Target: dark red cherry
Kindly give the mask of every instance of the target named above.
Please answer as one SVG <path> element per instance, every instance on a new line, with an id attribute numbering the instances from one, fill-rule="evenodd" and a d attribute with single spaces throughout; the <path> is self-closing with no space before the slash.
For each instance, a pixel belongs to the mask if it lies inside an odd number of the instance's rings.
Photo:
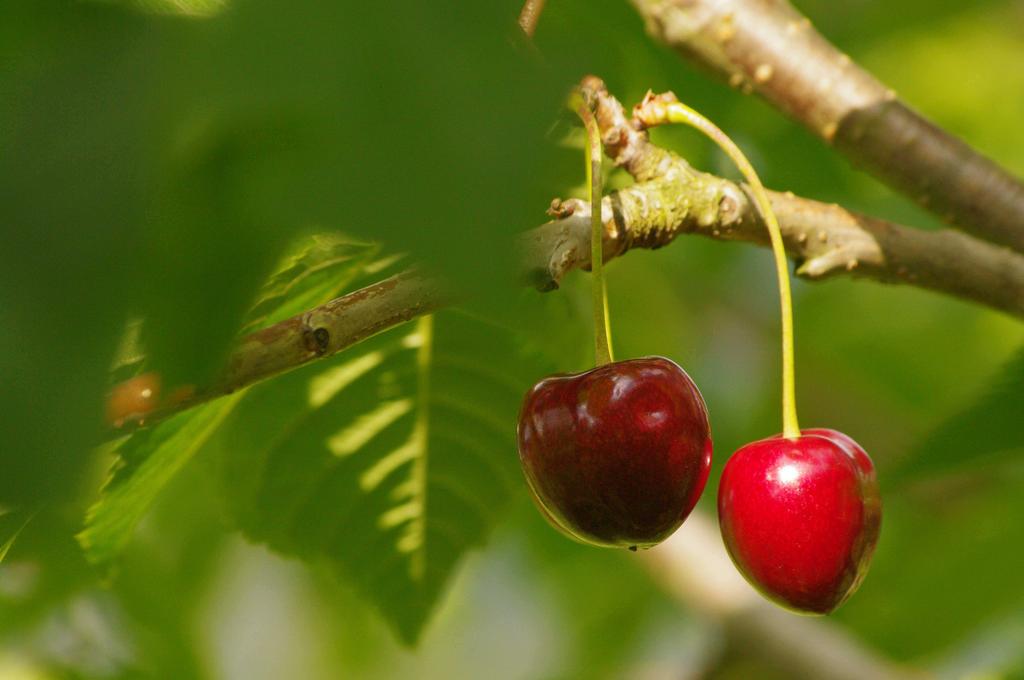
<path id="1" fill-rule="evenodd" d="M 706 406 L 696 385 L 677 364 L 659 356 L 608 363 L 581 374 L 551 376 L 536 384 L 526 396 L 519 419 L 518 436 L 520 458 L 528 484 L 542 513 L 558 529 L 581 542 L 610 547 L 651 547 L 671 535 L 691 512 L 706 484 L 713 450 Z"/>
<path id="2" fill-rule="evenodd" d="M 720 483 L 718 500 L 719 518 L 724 542 L 737 568 L 756 589 L 781 606 L 806 614 L 827 614 L 855 593 L 865 575 L 880 532 L 881 510 L 879 490 L 873 464 L 863 448 L 846 435 L 828 429 L 806 429 L 797 439 L 785 439 L 779 435 L 743 446 L 727 462 Z"/>

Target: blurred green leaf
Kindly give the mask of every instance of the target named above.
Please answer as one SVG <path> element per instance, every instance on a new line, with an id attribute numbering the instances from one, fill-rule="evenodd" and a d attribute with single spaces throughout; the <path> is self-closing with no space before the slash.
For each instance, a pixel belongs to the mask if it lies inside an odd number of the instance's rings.
<path id="1" fill-rule="evenodd" d="M 245 298 L 247 282 L 287 236 L 308 228 L 337 229 L 378 242 L 465 286 L 501 298 L 514 287 L 515 262 L 508 244 L 515 233 L 538 222 L 550 197 L 545 181 L 555 149 L 544 136 L 574 78 L 532 59 L 515 45 L 517 3 L 366 3 L 299 0 L 285 7 L 267 0 L 249 0 L 204 21 L 167 23 L 162 116 L 168 128 L 157 209 L 159 234 L 146 256 L 154 270 L 142 295 L 150 318 L 148 343 L 159 361 L 193 367 L 216 356 L 226 325 Z M 195 336 L 196 314 L 209 321 L 203 337 Z M 217 274 L 218 288 L 209 290 L 209 273 Z M 189 292 L 180 298 L 168 294 L 174 289 Z"/>
<path id="2" fill-rule="evenodd" d="M 0 563 L 2 563 L 10 549 L 20 534 L 31 520 L 34 514 L 33 511 L 0 508 Z"/>
<path id="3" fill-rule="evenodd" d="M 228 0 L 95 0 L 101 2 L 116 2 L 120 1 L 143 10 L 159 14 L 173 14 L 192 17 L 205 17 L 212 16 L 224 10 L 228 4 Z"/>
<path id="4" fill-rule="evenodd" d="M 425 4 L 409 0 L 387 3 L 247 0 L 201 20 L 140 12 L 129 3 L 5 2 L 0 7 L 0 305 L 0 371 L 9 387 L 1 397 L 0 415 L 7 440 L 1 452 L 0 500 L 16 505 L 44 496 L 72 496 L 90 460 L 85 454 L 102 435 L 102 407 L 106 373 L 122 326 L 128 318 L 144 318 L 143 340 L 151 366 L 169 384 L 205 384 L 216 375 L 261 283 L 293 236 L 311 230 L 342 230 L 407 253 L 424 267 L 501 301 L 515 285 L 511 236 L 541 219 L 558 166 L 544 134 L 578 73 L 538 60 L 516 39 L 518 2 Z M 219 3 L 194 0 L 139 0 L 144 6 L 206 11 Z"/>
<path id="5" fill-rule="evenodd" d="M 145 102 L 152 89 L 152 35 L 138 17 L 89 5 L 43 0 L 0 3 L 0 372 L 5 386 L 0 392 L 0 430 L 5 438 L 0 449 L 0 501 L 14 506 L 73 497 L 102 428 L 102 408 L 107 369 L 129 304 L 132 264 L 144 231 L 146 191 L 152 168 L 145 153 L 155 118 Z"/>
<path id="6" fill-rule="evenodd" d="M 511 333 L 462 312 L 448 311 L 390 330 L 360 344 L 325 364 L 317 363 L 253 388 L 217 438 L 223 454 L 225 487 L 236 521 L 248 536 L 282 552 L 313 561 L 327 561 L 373 602 L 405 642 L 414 643 L 458 561 L 468 549 L 481 545 L 504 508 L 509 495 L 520 486 L 515 443 L 515 419 L 523 393 L 544 372 L 533 360 L 523 359 Z"/>
<path id="7" fill-rule="evenodd" d="M 984 393 L 966 408 L 950 417 L 923 439 L 899 465 L 887 473 L 887 484 L 897 484 L 910 478 L 947 473 L 965 469 L 982 470 L 979 466 L 990 465 L 1008 456 L 1021 453 L 1024 448 L 1024 348 L 1021 348 L 1010 360 L 999 369 Z"/>

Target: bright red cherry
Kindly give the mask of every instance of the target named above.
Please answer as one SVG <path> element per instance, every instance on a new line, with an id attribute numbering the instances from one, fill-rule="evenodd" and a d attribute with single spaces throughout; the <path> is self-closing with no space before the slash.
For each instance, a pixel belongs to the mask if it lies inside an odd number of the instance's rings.
<path id="1" fill-rule="evenodd" d="M 727 462 L 720 483 L 718 505 L 721 530 L 726 547 L 738 569 L 762 594 L 783 607 L 805 614 L 825 614 L 831 612 L 855 592 L 865 575 L 880 532 L 881 506 L 877 480 L 871 460 L 859 445 L 843 433 L 825 429 L 804 429 L 798 439 L 786 439 L 779 435 L 743 446 Z"/>
<path id="2" fill-rule="evenodd" d="M 601 546 L 638 548 L 653 546 L 671 535 L 691 512 L 706 484 L 713 450 L 706 406 L 697 386 L 677 364 L 659 356 L 609 363 L 580 374 L 551 376 L 536 384 L 526 396 L 519 419 L 518 436 L 520 458 L 528 484 L 541 511 L 553 526 L 579 541 Z"/>

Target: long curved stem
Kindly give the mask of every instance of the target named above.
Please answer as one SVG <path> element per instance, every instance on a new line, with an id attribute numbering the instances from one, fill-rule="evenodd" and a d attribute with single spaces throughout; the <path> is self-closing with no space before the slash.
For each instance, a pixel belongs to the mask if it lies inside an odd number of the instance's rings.
<path id="1" fill-rule="evenodd" d="M 601 203 L 603 186 L 601 170 L 602 154 L 600 133 L 595 116 L 588 106 L 579 99 L 577 112 L 585 127 L 587 140 L 585 158 L 589 201 L 591 209 L 591 262 L 595 343 L 595 362 L 598 366 L 612 362 L 613 358 L 606 290 L 606 285 L 603 274 L 604 229 L 601 212 Z"/>
<path id="2" fill-rule="evenodd" d="M 787 261 L 779 224 L 771 207 L 767 194 L 754 169 L 737 145 L 713 123 L 690 107 L 678 101 L 663 97 L 649 97 L 638 107 L 637 116 L 647 125 L 655 125 L 664 122 L 686 124 L 698 130 L 714 141 L 734 162 L 751 186 L 758 209 L 768 229 L 776 268 L 780 295 L 782 350 L 782 394 L 783 436 L 793 439 L 800 436 L 795 397 L 794 341 L 792 303 Z"/>

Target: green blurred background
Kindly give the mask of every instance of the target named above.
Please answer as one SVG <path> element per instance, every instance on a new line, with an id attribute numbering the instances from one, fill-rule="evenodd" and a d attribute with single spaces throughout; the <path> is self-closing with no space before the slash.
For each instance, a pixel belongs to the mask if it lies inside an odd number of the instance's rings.
<path id="1" fill-rule="evenodd" d="M 73 536 L 104 472 L 89 449 L 103 437 L 100 417 L 111 361 L 125 320 L 144 316 L 149 360 L 173 382 L 204 382 L 219 366 L 258 286 L 290 241 L 315 230 L 338 229 L 404 252 L 464 285 L 487 291 L 477 305 L 540 308 L 560 327 L 524 333 L 564 371 L 589 362 L 588 275 L 576 272 L 548 296 L 513 290 L 510 259 L 491 256 L 508 235 L 542 222 L 548 199 L 580 192 L 580 151 L 558 144 L 562 97 L 578 76 L 593 71 L 628 106 L 650 90 L 670 89 L 735 137 L 768 186 L 928 229 L 937 221 L 840 159 L 815 138 L 759 101 L 731 90 L 649 40 L 627 2 L 549 0 L 536 37 L 540 60 L 515 36 L 516 3 L 387 3 L 149 0 L 123 4 L 7 0 L 0 9 L 0 462 L 0 507 L 41 509 L 0 566 L 0 678 L 69 677 L 356 678 L 573 678 L 786 677 L 728 644 L 722 629 L 661 592 L 632 555 L 574 545 L 546 526 L 521 486 L 487 546 L 464 561 L 415 650 L 401 645 L 365 600 L 317 566 L 282 558 L 226 530 L 212 461 L 199 455 L 162 493 L 112 574 L 88 567 Z M 798 384 L 802 423 L 847 431 L 873 455 L 883 487 L 886 518 L 874 565 L 860 592 L 832 618 L 884 656 L 948 677 L 1024 677 L 1024 458 L 1002 450 L 984 456 L 937 446 L 935 465 L 920 445 L 936 427 L 983 395 L 1024 340 L 1024 324 L 998 313 L 913 288 L 841 279 L 818 284 L 795 283 Z M 778 430 L 776 299 L 769 254 L 759 248 L 684 238 L 657 252 L 634 251 L 607 268 L 617 356 L 664 354 L 684 366 L 704 392 L 715 436 L 715 469 L 701 507 L 712 514 L 717 475 L 731 450 Z M 925 114 L 1017 173 L 1024 175 L 1024 4 L 1018 1 L 858 0 L 842 3 L 805 0 L 796 4 L 824 34 Z M 681 152 L 696 166 L 733 177 L 726 160 L 693 133 L 655 130 L 655 141 Z M 1000 426 L 1024 431 L 1024 379 Z"/>

